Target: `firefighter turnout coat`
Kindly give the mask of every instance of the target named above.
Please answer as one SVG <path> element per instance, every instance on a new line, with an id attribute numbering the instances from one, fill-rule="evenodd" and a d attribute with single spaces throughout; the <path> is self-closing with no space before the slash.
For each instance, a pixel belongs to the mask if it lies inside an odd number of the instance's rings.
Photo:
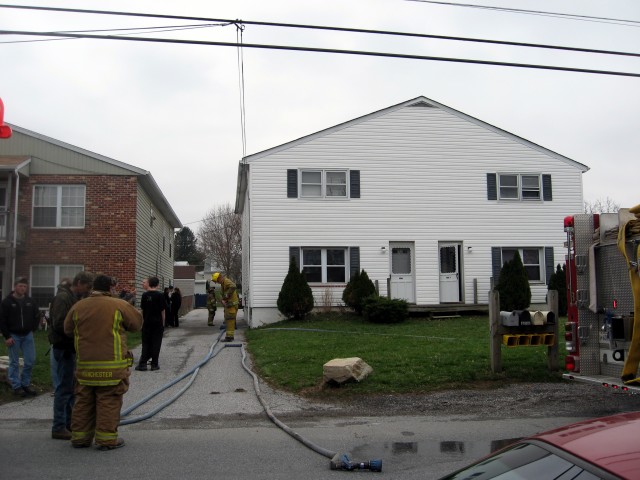
<path id="1" fill-rule="evenodd" d="M 79 384 L 90 386 L 110 386 L 117 385 L 124 379 L 129 378 L 129 368 L 133 362 L 133 355 L 128 351 L 126 331 L 136 332 L 142 328 L 142 314 L 126 301 L 113 297 L 109 292 L 93 291 L 90 296 L 74 304 L 65 319 L 64 330 L 67 335 L 73 337 L 76 351 L 76 377 Z"/>

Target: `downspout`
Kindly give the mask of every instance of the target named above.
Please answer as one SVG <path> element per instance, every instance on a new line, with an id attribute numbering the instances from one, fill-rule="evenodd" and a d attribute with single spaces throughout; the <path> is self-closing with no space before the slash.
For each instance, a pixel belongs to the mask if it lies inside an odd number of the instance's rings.
<path id="1" fill-rule="evenodd" d="M 18 168 L 14 171 L 16 178 L 16 182 L 14 212 L 14 224 L 12 246 L 12 276 L 10 285 L 14 285 L 15 279 L 16 260 L 17 252 L 17 242 L 18 220 L 18 211 L 19 189 L 19 185 L 20 181 L 19 178 Z"/>

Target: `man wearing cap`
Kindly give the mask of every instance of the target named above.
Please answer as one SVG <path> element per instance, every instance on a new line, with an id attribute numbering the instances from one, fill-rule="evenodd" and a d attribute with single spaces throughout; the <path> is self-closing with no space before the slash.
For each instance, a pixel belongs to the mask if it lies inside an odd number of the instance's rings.
<path id="1" fill-rule="evenodd" d="M 28 288 L 28 280 L 22 276 L 16 280 L 13 291 L 0 303 L 0 331 L 5 339 L 5 343 L 8 348 L 9 358 L 8 376 L 14 395 L 24 397 L 28 395 L 35 396 L 37 392 L 30 386 L 32 370 L 35 362 L 35 346 L 33 333 L 38 327 L 41 315 L 37 306 L 27 294 Z M 24 364 L 20 375 L 19 358 L 22 352 Z"/>
<path id="2" fill-rule="evenodd" d="M 220 284 L 222 292 L 221 297 L 221 302 L 224 308 L 224 319 L 226 326 L 226 335 L 224 341 L 229 342 L 234 340 L 235 326 L 239 301 L 238 300 L 237 288 L 234 282 L 219 272 L 215 272 L 212 276 L 212 281 Z"/>
<path id="3" fill-rule="evenodd" d="M 127 301 L 115 297 L 111 295 L 112 278 L 105 275 L 98 275 L 94 280 L 93 289 L 90 296 L 74 304 L 65 318 L 64 327 L 65 334 L 73 336 L 76 348 L 76 375 L 75 402 L 72 413 L 72 446 L 76 448 L 89 447 L 94 439 L 99 450 L 110 450 L 124 446 L 124 440 L 118 437 L 118 427 L 123 396 L 129 388 L 129 368 L 134 360 L 128 349 L 126 331 L 135 332 L 140 330 L 142 325 L 142 314 Z"/>

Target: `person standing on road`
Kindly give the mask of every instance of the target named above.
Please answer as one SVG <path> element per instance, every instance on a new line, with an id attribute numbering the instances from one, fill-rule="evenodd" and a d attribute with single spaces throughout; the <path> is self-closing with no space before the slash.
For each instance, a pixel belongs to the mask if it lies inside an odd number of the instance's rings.
<path id="1" fill-rule="evenodd" d="M 163 293 L 158 290 L 159 282 L 158 277 L 150 276 L 143 283 L 144 292 L 141 298 L 141 305 L 144 321 L 142 329 L 142 351 L 139 363 L 134 369 L 138 371 L 147 371 L 147 362 L 151 359 L 151 370 L 159 370 L 159 358 L 164 330 L 166 307 L 166 303 Z"/>
<path id="2" fill-rule="evenodd" d="M 76 355 L 73 337 L 67 336 L 64 331 L 64 322 L 67 314 L 73 305 L 79 300 L 85 297 L 90 293 L 93 283 L 93 274 L 84 271 L 77 273 L 72 282 L 68 279 L 63 279 L 58 286 L 57 293 L 50 306 L 50 316 L 51 326 L 48 333 L 49 340 L 52 346 L 51 354 L 55 361 L 57 383 L 54 393 L 52 439 L 71 440 L 71 423 L 72 409 L 74 402 L 74 379 Z"/>
<path id="3" fill-rule="evenodd" d="M 123 400 L 123 396 L 128 390 L 130 373 L 129 368 L 133 362 L 133 357 L 127 346 L 127 332 L 135 332 L 140 330 L 142 323 L 142 317 L 139 311 L 126 301 L 113 297 L 111 293 L 112 281 L 111 277 L 99 274 L 95 279 L 90 296 L 74 304 L 65 318 L 64 327 L 65 334 L 73 336 L 76 349 L 76 375 L 75 402 L 72 413 L 72 447 L 77 448 L 89 447 L 94 439 L 99 450 L 111 450 L 124 446 L 124 440 L 118 437 L 118 427 Z"/>
<path id="4" fill-rule="evenodd" d="M 164 297 L 166 305 L 165 312 L 165 322 L 164 326 L 169 328 L 171 309 L 171 291 L 170 293 L 171 288 L 169 287 L 165 287 L 164 290 Z"/>
<path id="5" fill-rule="evenodd" d="M 182 299 L 181 290 L 177 287 L 175 287 L 171 296 L 171 316 L 170 323 L 172 327 L 179 327 L 179 312 L 181 307 Z"/>
<path id="6" fill-rule="evenodd" d="M 37 306 L 27 294 L 28 288 L 28 279 L 21 277 L 16 280 L 13 291 L 0 303 L 0 330 L 5 340 L 5 344 L 8 348 L 9 357 L 8 378 L 15 396 L 24 397 L 28 395 L 34 396 L 38 393 L 31 386 L 31 380 L 32 370 L 35 363 L 35 345 L 33 333 L 38 327 L 41 315 Z M 19 358 L 22 352 L 24 364 L 20 374 Z"/>
<path id="7" fill-rule="evenodd" d="M 215 272 L 212 276 L 212 281 L 220 284 L 222 292 L 221 301 L 224 308 L 224 319 L 226 326 L 226 333 L 224 342 L 230 342 L 234 340 L 235 326 L 239 301 L 238 299 L 237 288 L 234 282 L 224 275 L 219 272 Z"/>
<path id="8" fill-rule="evenodd" d="M 208 326 L 213 326 L 214 319 L 217 308 L 217 302 L 215 294 L 215 287 L 211 286 L 208 293 L 207 298 L 208 320 Z"/>

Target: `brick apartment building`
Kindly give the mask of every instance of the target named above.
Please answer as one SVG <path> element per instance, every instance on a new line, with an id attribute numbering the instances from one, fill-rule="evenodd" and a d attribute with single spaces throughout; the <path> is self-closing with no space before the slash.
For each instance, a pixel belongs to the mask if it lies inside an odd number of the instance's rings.
<path id="1" fill-rule="evenodd" d="M 107 274 L 118 278 L 117 289 L 136 287 L 140 297 L 142 280 L 149 275 L 159 276 L 163 287 L 173 283 L 174 230 L 182 226 L 175 213 L 148 171 L 12 125 L 12 138 L 0 140 L 0 289 L 2 298 L 8 294 L 15 278 L 26 275 L 30 280 L 30 295 L 44 308 L 55 293 L 55 287 L 63 277 L 72 277 L 81 270 Z"/>

